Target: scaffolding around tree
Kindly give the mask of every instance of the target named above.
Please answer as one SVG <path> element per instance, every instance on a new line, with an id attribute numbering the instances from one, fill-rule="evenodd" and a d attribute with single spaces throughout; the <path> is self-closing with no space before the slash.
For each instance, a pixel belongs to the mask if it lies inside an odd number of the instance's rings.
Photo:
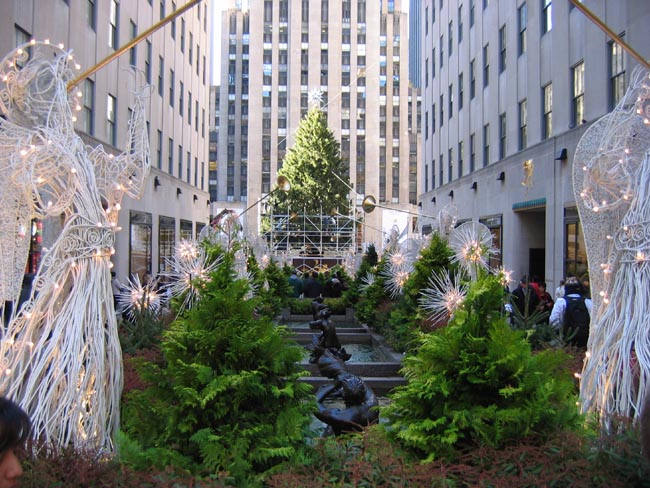
<path id="1" fill-rule="evenodd" d="M 269 214 L 265 215 L 269 225 L 268 230 L 263 234 L 272 253 L 287 253 L 296 257 L 314 258 L 341 259 L 357 252 L 361 242 L 361 238 L 356 221 L 352 216 L 345 216 L 341 214 L 331 215 L 310 215 L 303 213 L 291 212 L 287 214 Z"/>

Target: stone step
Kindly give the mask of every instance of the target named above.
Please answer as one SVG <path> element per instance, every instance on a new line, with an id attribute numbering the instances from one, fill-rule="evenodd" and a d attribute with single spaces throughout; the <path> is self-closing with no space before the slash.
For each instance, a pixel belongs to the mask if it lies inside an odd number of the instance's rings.
<path id="1" fill-rule="evenodd" d="M 369 377 L 361 376 L 362 379 L 368 387 L 370 387 L 377 396 L 384 396 L 390 392 L 394 387 L 405 385 L 406 383 L 406 379 L 400 376 L 395 376 L 381 377 L 377 376 Z M 314 376 L 305 377 L 300 379 L 306 382 L 313 386 L 314 392 L 321 386 L 327 384 L 333 380 L 327 379 L 329 378 Z"/>
<path id="2" fill-rule="evenodd" d="M 383 377 L 400 376 L 399 372 L 402 366 L 400 362 L 356 362 L 348 361 L 344 363 L 345 370 L 358 376 L 365 377 Z M 317 365 L 307 362 L 299 364 L 306 370 L 310 372 L 312 376 L 318 377 L 320 373 Z"/>
<path id="3" fill-rule="evenodd" d="M 350 344 L 368 344 L 373 343 L 372 336 L 365 331 L 361 332 L 354 332 L 350 333 L 337 331 L 337 336 L 341 345 Z M 321 334 L 317 331 L 312 331 L 308 332 L 291 334 L 291 338 L 300 344 L 312 344 L 314 335 L 318 336 Z"/>

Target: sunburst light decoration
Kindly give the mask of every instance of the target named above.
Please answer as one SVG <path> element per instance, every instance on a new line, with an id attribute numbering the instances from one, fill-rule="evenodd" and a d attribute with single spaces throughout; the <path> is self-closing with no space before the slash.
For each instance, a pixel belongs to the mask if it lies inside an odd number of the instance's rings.
<path id="1" fill-rule="evenodd" d="M 143 284 L 138 274 L 134 274 L 124 285 L 124 289 L 117 297 L 119 309 L 125 312 L 133 320 L 137 315 L 146 311 L 156 316 L 160 313 L 162 306 L 161 295 L 157 292 L 158 281 L 154 279 Z"/>
<path id="2" fill-rule="evenodd" d="M 375 283 L 376 279 L 376 274 L 372 272 L 368 271 L 361 279 L 360 291 L 365 292 L 371 286 Z"/>
<path id="3" fill-rule="evenodd" d="M 588 348 L 580 384 L 580 398 L 583 412 L 596 413 L 604 427 L 609 427 L 613 418 L 623 416 L 638 420 L 650 385 L 650 286 L 650 205 L 650 78 L 646 69 L 637 68 L 632 74 L 627 92 L 614 109 L 589 127 L 578 143 L 573 160 L 573 189 L 583 230 L 589 267 L 592 302 L 592 310 Z"/>
<path id="4" fill-rule="evenodd" d="M 209 257 L 203 247 L 199 247 L 195 241 L 183 240 L 176 244 L 174 258 L 168 261 L 170 271 L 160 274 L 166 277 L 167 284 L 165 286 L 172 297 L 184 297 L 180 309 L 182 310 L 192 308 L 199 300 L 207 282 L 211 280 L 210 276 L 222 262 L 224 257 L 220 256 L 215 260 L 210 262 Z"/>
<path id="5" fill-rule="evenodd" d="M 389 254 L 386 265 L 385 266 L 380 273 L 385 280 L 385 288 L 391 298 L 396 299 L 402 294 L 404 286 L 414 268 L 413 262 L 407 259 L 405 255 L 398 251 L 396 251 Z"/>
<path id="6" fill-rule="evenodd" d="M 421 296 L 418 300 L 420 306 L 434 323 L 446 322 L 462 304 L 467 294 L 467 284 L 461 284 L 458 274 L 451 278 L 446 270 L 436 273 L 434 272 L 428 280 L 428 287 L 422 290 Z"/>
<path id="7" fill-rule="evenodd" d="M 500 265 L 497 269 L 492 269 L 492 274 L 495 275 L 503 287 L 509 289 L 510 285 L 513 281 L 513 272 L 507 269 Z"/>
<path id="8" fill-rule="evenodd" d="M 468 273 L 472 281 L 476 281 L 479 268 L 488 269 L 488 261 L 490 254 L 495 251 L 492 248 L 492 243 L 493 237 L 488 227 L 481 223 L 474 221 L 470 221 L 462 224 L 452 231 L 449 238 L 449 247 L 455 252 L 451 262 L 458 262 Z"/>

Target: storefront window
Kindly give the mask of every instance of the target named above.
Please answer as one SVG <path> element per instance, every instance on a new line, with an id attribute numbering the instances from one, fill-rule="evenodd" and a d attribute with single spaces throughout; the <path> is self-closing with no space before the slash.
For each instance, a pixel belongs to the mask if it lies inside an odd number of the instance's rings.
<path id="1" fill-rule="evenodd" d="M 152 264 L 152 217 L 151 213 L 140 212 L 131 210 L 130 215 L 130 237 L 129 272 L 131 276 L 136 274 L 141 278 L 146 274 L 151 274 Z"/>
<path id="2" fill-rule="evenodd" d="M 192 240 L 193 238 L 193 225 L 191 221 L 184 220 L 180 220 L 180 239 L 183 240 Z"/>
<path id="3" fill-rule="evenodd" d="M 159 219 L 159 257 L 158 272 L 165 272 L 170 270 L 170 263 L 173 258 L 175 247 L 175 219 L 170 217 L 160 216 Z"/>
<path id="4" fill-rule="evenodd" d="M 502 215 L 480 218 L 479 222 L 487 226 L 492 234 L 493 237 L 492 242 L 492 246 L 495 252 L 490 255 L 488 266 L 492 269 L 495 269 L 501 266 L 503 262 L 502 249 Z"/>
<path id="5" fill-rule="evenodd" d="M 577 212 L 575 208 L 565 209 L 565 237 L 564 276 L 573 275 L 581 279 L 588 279 L 588 265 L 583 233 L 582 228 Z"/>

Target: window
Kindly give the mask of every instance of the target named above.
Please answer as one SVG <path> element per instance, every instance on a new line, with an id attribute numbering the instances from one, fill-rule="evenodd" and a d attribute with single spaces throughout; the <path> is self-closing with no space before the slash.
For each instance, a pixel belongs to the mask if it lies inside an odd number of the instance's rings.
<path id="1" fill-rule="evenodd" d="M 585 122 L 584 117 L 584 62 L 581 62 L 572 68 L 572 123 L 574 127 Z"/>
<path id="2" fill-rule="evenodd" d="M 542 34 L 549 32 L 552 28 L 552 0 L 542 0 Z"/>
<path id="3" fill-rule="evenodd" d="M 184 18 L 181 18 L 181 24 L 180 45 L 180 49 L 183 54 L 185 50 L 185 39 L 186 23 Z"/>
<path id="4" fill-rule="evenodd" d="M 506 27 L 504 24 L 499 30 L 499 73 L 503 73 L 506 68 Z"/>
<path id="5" fill-rule="evenodd" d="M 110 9 L 110 14 L 109 37 L 108 39 L 109 45 L 112 49 L 118 49 L 119 45 L 118 37 L 119 9 L 119 3 L 115 0 L 111 0 Z"/>
<path id="6" fill-rule="evenodd" d="M 452 119 L 451 118 L 453 113 L 453 100 L 454 102 L 453 95 L 454 97 L 453 90 L 453 83 L 449 85 L 448 93 L 448 97 L 449 109 L 448 118 Z"/>
<path id="7" fill-rule="evenodd" d="M 462 177 L 463 175 L 464 153 L 464 143 L 465 142 L 461 141 L 458 144 L 458 178 Z"/>
<path id="8" fill-rule="evenodd" d="M 473 132 L 470 136 L 470 152 L 469 169 L 469 173 L 474 172 L 475 168 L 476 149 L 475 142 L 475 135 Z"/>
<path id="9" fill-rule="evenodd" d="M 432 104 L 432 113 L 431 118 L 432 128 L 431 133 L 434 134 L 435 134 L 436 130 L 436 103 Z"/>
<path id="10" fill-rule="evenodd" d="M 588 270 L 588 265 L 583 231 L 582 226 L 579 220 L 578 211 L 574 208 L 566 208 L 564 217 L 565 225 L 565 276 L 572 274 L 576 276 L 583 276 Z"/>
<path id="11" fill-rule="evenodd" d="M 470 28 L 474 26 L 475 16 L 475 0 L 469 0 L 469 16 Z"/>
<path id="12" fill-rule="evenodd" d="M 518 55 L 520 56 L 527 51 L 527 5 L 525 1 L 518 9 Z"/>
<path id="13" fill-rule="evenodd" d="M 192 65 L 193 55 L 193 34 L 191 31 L 189 35 L 188 50 L 188 60 L 190 65 Z"/>
<path id="14" fill-rule="evenodd" d="M 129 51 L 129 64 L 132 66 L 137 66 L 137 46 L 133 46 Z M 130 23 L 131 33 L 131 38 L 133 41 L 137 36 L 137 25 L 131 19 Z"/>
<path id="15" fill-rule="evenodd" d="M 458 25 L 458 41 L 459 45 L 462 42 L 463 38 L 463 29 L 462 8 L 462 3 L 458 8 L 458 19 L 457 23 Z"/>
<path id="16" fill-rule="evenodd" d="M 548 139 L 552 134 L 552 84 L 550 83 L 543 87 L 543 113 L 542 136 L 542 140 Z"/>
<path id="17" fill-rule="evenodd" d="M 452 54 L 453 50 L 453 21 L 450 21 L 448 25 L 448 54 L 449 58 Z"/>
<path id="18" fill-rule="evenodd" d="M 169 92 L 169 104 L 172 108 L 174 106 L 175 88 L 175 77 L 174 70 L 170 70 Z"/>
<path id="19" fill-rule="evenodd" d="M 159 9 L 160 20 L 164 19 L 166 15 L 165 4 L 165 0 L 160 0 Z"/>
<path id="20" fill-rule="evenodd" d="M 489 124 L 483 125 L 483 167 L 488 166 L 490 162 L 490 129 Z"/>
<path id="21" fill-rule="evenodd" d="M 137 274 L 140 277 L 152 271 L 152 214 L 148 213 L 131 210 L 129 217 L 130 230 L 129 269 L 129 275 Z"/>
<path id="22" fill-rule="evenodd" d="M 111 145 L 116 146 L 116 98 L 109 93 L 107 96 L 107 140 Z"/>
<path id="23" fill-rule="evenodd" d="M 460 73 L 458 77 L 458 111 L 462 110 L 464 101 L 464 86 L 463 73 Z"/>
<path id="24" fill-rule="evenodd" d="M 176 219 L 160 215 L 159 218 L 159 236 L 158 240 L 159 244 L 159 272 L 165 272 L 170 270 L 169 266 L 173 258 L 175 250 L 175 220 Z"/>
<path id="25" fill-rule="evenodd" d="M 449 148 L 448 151 L 448 168 L 447 181 L 449 184 L 452 180 L 453 160 L 454 157 L 453 148 Z"/>
<path id="26" fill-rule="evenodd" d="M 444 124 L 444 95 L 441 94 L 440 97 L 439 105 L 440 111 L 440 126 L 441 128 Z"/>
<path id="27" fill-rule="evenodd" d="M 182 118 L 183 115 L 184 105 L 184 83 L 181 81 L 179 84 L 179 114 Z"/>
<path id="28" fill-rule="evenodd" d="M 435 46 L 432 50 L 431 67 L 431 80 L 435 79 L 436 73 L 436 51 Z"/>
<path id="29" fill-rule="evenodd" d="M 625 94 L 625 59 L 622 47 L 614 41 L 609 43 L 609 66 L 610 86 L 609 109 L 611 110 L 615 107 Z M 623 38 L 623 35 L 618 36 Z"/>
<path id="30" fill-rule="evenodd" d="M 470 99 L 474 99 L 475 95 L 476 77 L 476 70 L 475 61 L 473 58 L 470 62 Z"/>
<path id="31" fill-rule="evenodd" d="M 507 114 L 503 113 L 499 115 L 499 159 L 504 159 L 506 154 L 507 132 L 506 119 L 506 115 Z"/>
<path id="32" fill-rule="evenodd" d="M 86 21 L 88 26 L 94 31 L 96 30 L 96 9 L 95 0 L 87 0 L 86 7 Z"/>
<path id="33" fill-rule="evenodd" d="M 150 40 L 146 40 L 146 49 L 145 70 L 145 74 L 147 83 L 151 84 L 152 80 L 152 44 Z"/>
<path id="34" fill-rule="evenodd" d="M 172 39 L 176 40 L 176 19 L 175 19 L 171 21 L 171 35 Z M 172 12 L 175 12 L 176 10 L 176 2 L 174 1 L 172 1 Z"/>
<path id="35" fill-rule="evenodd" d="M 527 117 L 527 99 L 523 99 L 519 104 L 519 128 L 518 149 L 521 150 L 525 149 L 527 146 L 527 124 L 528 126 Z"/>
<path id="36" fill-rule="evenodd" d="M 440 66 L 441 70 L 444 66 L 444 36 L 440 36 L 439 44 Z"/>
<path id="37" fill-rule="evenodd" d="M 161 56 L 159 56 L 159 61 L 158 82 L 158 92 L 161 97 L 163 96 L 164 86 L 164 58 Z"/>
<path id="38" fill-rule="evenodd" d="M 161 130 L 157 130 L 157 150 L 156 157 L 157 167 L 158 169 L 162 169 L 162 152 L 163 138 L 163 134 Z"/>
<path id="39" fill-rule="evenodd" d="M 489 44 L 486 44 L 483 48 L 483 87 L 487 87 L 489 84 Z"/>
<path id="40" fill-rule="evenodd" d="M 178 170 L 177 177 L 182 180 L 183 162 L 183 149 L 182 145 L 178 145 L 178 151 L 177 164 Z"/>
<path id="41" fill-rule="evenodd" d="M 95 84 L 91 79 L 87 78 L 84 82 L 83 100 L 84 106 L 85 124 L 84 129 L 87 134 L 94 135 L 94 120 L 95 98 Z"/>
<path id="42" fill-rule="evenodd" d="M 168 138 L 168 173 L 173 176 L 173 166 L 174 158 L 173 160 L 174 154 L 174 143 L 172 138 Z"/>
<path id="43" fill-rule="evenodd" d="M 191 126 L 192 118 L 192 93 L 188 91 L 188 96 L 187 115 L 187 121 Z"/>

